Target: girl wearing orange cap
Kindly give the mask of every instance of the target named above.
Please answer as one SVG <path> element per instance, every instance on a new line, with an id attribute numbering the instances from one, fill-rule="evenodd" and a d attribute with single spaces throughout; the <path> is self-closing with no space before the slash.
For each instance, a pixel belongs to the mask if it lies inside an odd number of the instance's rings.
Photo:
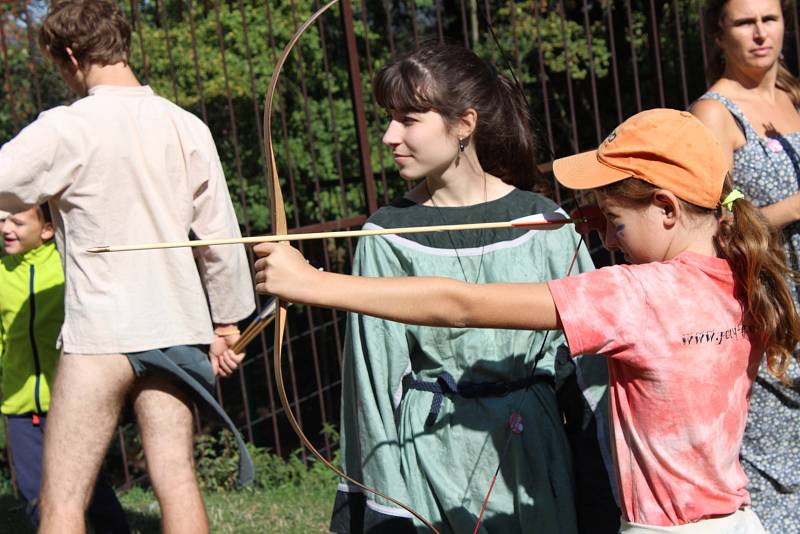
<path id="1" fill-rule="evenodd" d="M 363 278 L 320 272 L 307 265 L 299 252 L 285 245 L 265 244 L 257 246 L 257 289 L 294 302 L 332 307 L 409 323 L 461 327 L 564 330 L 572 355 L 596 353 L 607 356 L 611 385 L 611 429 L 615 450 L 615 463 L 623 513 L 621 532 L 638 534 L 660 532 L 718 534 L 734 532 L 741 534 L 765 532 L 749 505 L 747 479 L 738 460 L 751 386 L 764 354 L 774 375 L 784 374 L 800 335 L 800 322 L 794 314 L 781 313 L 792 306 L 784 254 L 758 210 L 730 188 L 725 155 L 713 133 L 689 113 L 662 109 L 642 112 L 620 125 L 597 150 L 555 161 L 555 177 L 568 188 L 593 189 L 605 220 L 605 245 L 622 251 L 633 265 L 618 265 L 538 285 L 505 283 L 477 285 L 441 278 Z"/>

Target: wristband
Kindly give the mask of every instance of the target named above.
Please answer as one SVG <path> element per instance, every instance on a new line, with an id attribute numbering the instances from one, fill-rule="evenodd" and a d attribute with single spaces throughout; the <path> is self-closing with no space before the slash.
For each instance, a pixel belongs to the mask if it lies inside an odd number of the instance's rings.
<path id="1" fill-rule="evenodd" d="M 238 326 L 234 325 L 227 325 L 229 326 L 216 327 L 214 330 L 214 334 L 218 337 L 225 337 L 235 335 L 239 335 L 240 333 Z"/>

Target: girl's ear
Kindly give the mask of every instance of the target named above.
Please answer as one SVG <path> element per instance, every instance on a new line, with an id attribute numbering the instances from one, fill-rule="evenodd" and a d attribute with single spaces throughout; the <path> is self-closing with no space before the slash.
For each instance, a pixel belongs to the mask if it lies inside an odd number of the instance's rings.
<path id="1" fill-rule="evenodd" d="M 670 228 L 674 226 L 682 215 L 682 211 L 680 199 L 675 194 L 668 190 L 664 189 L 660 189 L 654 192 L 652 201 L 654 206 L 659 209 L 663 217 L 665 227 Z"/>
<path id="2" fill-rule="evenodd" d="M 462 114 L 457 123 L 456 126 L 455 132 L 458 137 L 463 139 L 468 138 L 473 134 L 477 124 L 477 111 L 473 108 L 467 108 Z"/>

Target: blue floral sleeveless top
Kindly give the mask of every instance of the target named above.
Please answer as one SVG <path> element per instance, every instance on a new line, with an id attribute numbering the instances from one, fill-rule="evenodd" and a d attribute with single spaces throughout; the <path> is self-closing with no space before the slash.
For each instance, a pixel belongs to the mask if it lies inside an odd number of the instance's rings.
<path id="1" fill-rule="evenodd" d="M 800 386 L 786 386 L 770 375 L 763 364 L 753 386 L 747 425 L 740 454 L 741 463 L 749 479 L 748 489 L 754 510 L 769 534 L 800 533 Z M 747 142 L 733 154 L 733 179 L 736 186 L 752 202 L 759 207 L 772 204 L 800 191 L 800 132 L 763 138 L 759 135 L 736 104 L 718 93 L 708 92 L 699 99 L 716 99 L 727 108 L 744 134 Z M 790 268 L 800 271 L 800 222 L 796 221 L 783 228 L 785 251 Z M 788 375 L 797 382 L 800 375 L 797 363 L 792 362 Z M 797 306 L 800 301 L 800 288 L 794 287 L 794 298 Z"/>
<path id="2" fill-rule="evenodd" d="M 737 105 L 726 97 L 714 92 L 706 92 L 699 100 L 712 99 L 721 102 L 729 111 L 746 137 L 746 143 L 734 152 L 732 174 L 736 187 L 755 205 L 761 207 L 776 203 L 800 191 L 800 131 L 788 134 L 765 138 L 760 136 Z M 800 271 L 800 220 L 785 226 L 783 230 L 787 257 L 790 267 Z M 796 304 L 800 304 L 800 297 L 796 288 L 794 296 Z"/>

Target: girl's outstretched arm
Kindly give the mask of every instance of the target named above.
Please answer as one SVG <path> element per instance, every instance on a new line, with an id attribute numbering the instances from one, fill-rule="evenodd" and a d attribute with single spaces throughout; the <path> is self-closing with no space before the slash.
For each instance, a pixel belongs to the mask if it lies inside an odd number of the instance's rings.
<path id="1" fill-rule="evenodd" d="M 554 303 L 548 287 L 543 283 L 516 283 L 470 284 L 448 278 L 434 277 L 372 278 L 321 272 L 309 265 L 299 251 L 284 243 L 262 243 L 253 248 L 259 258 L 256 262 L 256 290 L 291 302 L 332 308 L 379 317 L 394 321 L 432 326 L 501 328 L 541 330 L 560 328 Z"/>

